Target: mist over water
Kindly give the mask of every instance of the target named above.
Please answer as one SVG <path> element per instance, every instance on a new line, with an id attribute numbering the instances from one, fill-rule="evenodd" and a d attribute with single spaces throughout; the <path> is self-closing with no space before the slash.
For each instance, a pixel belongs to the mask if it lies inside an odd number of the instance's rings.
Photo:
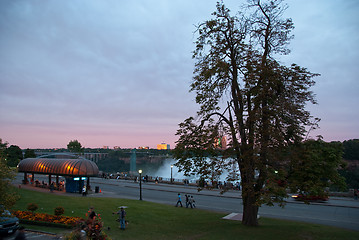
<path id="1" fill-rule="evenodd" d="M 181 180 L 186 179 L 191 181 L 191 182 L 199 179 L 199 176 L 194 175 L 192 176 L 186 176 L 182 173 L 184 172 L 179 172 L 179 169 L 174 164 L 178 161 L 172 158 L 167 158 L 163 163 L 157 170 L 149 170 L 146 174 L 153 177 L 160 177 L 170 179 L 171 177 L 171 165 L 173 166 L 172 171 L 172 177 L 176 180 Z M 228 172 L 226 171 L 220 176 L 219 180 L 222 181 L 226 181 L 226 176 L 227 178 Z"/>
<path id="2" fill-rule="evenodd" d="M 176 160 L 172 158 L 167 158 L 163 163 L 157 170 L 150 170 L 147 174 L 154 177 L 171 178 L 171 165 L 173 165 L 172 172 L 172 177 L 176 179 L 188 179 L 188 177 L 184 176 L 183 172 L 179 172 L 178 170 L 180 170 L 175 166 L 174 165 L 176 162 Z"/>

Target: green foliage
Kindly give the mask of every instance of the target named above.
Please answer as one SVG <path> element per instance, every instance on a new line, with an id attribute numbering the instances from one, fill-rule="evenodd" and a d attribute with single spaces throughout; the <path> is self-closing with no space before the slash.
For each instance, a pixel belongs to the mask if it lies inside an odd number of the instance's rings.
<path id="1" fill-rule="evenodd" d="M 81 234 L 80 230 L 77 229 L 73 231 L 68 234 L 66 234 L 64 238 L 66 239 L 64 240 L 77 240 L 81 239 Z"/>
<path id="2" fill-rule="evenodd" d="M 348 140 L 343 142 L 344 149 L 344 153 L 343 158 L 347 160 L 359 160 L 359 139 L 351 139 L 353 140 Z"/>
<path id="3" fill-rule="evenodd" d="M 83 149 L 81 143 L 77 140 L 73 140 L 68 143 L 67 148 L 70 152 L 74 153 L 78 153 L 79 154 L 84 152 L 84 147 Z"/>
<path id="4" fill-rule="evenodd" d="M 2 205 L 6 207 L 4 208 L 10 209 L 16 202 L 19 197 L 14 191 L 14 190 L 11 186 L 11 182 L 15 177 L 15 172 L 10 168 L 6 162 L 5 157 L 6 159 L 6 155 L 5 151 L 7 146 L 7 142 L 3 143 L 1 137 L 0 140 L 0 197 L 0 205 Z"/>
<path id="5" fill-rule="evenodd" d="M 32 149 L 27 148 L 25 151 L 24 158 L 36 158 L 36 155 L 34 150 Z"/>
<path id="6" fill-rule="evenodd" d="M 359 187 L 359 170 L 358 168 L 354 169 L 350 169 L 346 168 L 347 169 L 339 169 L 338 171 L 341 176 L 345 178 L 345 181 L 347 185 L 347 188 L 356 189 L 358 189 Z"/>
<path id="7" fill-rule="evenodd" d="M 339 142 L 332 142 L 328 143 L 319 139 L 317 140 L 308 140 L 294 147 L 291 156 L 291 169 L 289 177 L 290 187 L 293 192 L 298 192 L 305 195 L 326 196 L 329 187 L 334 184 L 343 188 L 345 188 L 345 182 L 343 177 L 339 175 L 337 170 L 339 166 L 344 166 L 344 162 L 342 160 L 342 144 Z"/>
<path id="8" fill-rule="evenodd" d="M 58 216 L 62 216 L 60 215 L 64 214 L 65 210 L 62 206 L 59 206 L 55 208 L 54 211 L 54 215 Z"/>
<path id="9" fill-rule="evenodd" d="M 16 167 L 20 161 L 21 159 L 22 161 L 23 157 L 22 151 L 19 147 L 15 145 L 11 145 L 10 147 L 5 150 L 6 158 L 7 165 L 11 167 Z"/>
<path id="10" fill-rule="evenodd" d="M 29 203 L 27 206 L 27 210 L 32 211 L 30 212 L 34 212 L 38 209 L 38 205 L 34 203 Z"/>

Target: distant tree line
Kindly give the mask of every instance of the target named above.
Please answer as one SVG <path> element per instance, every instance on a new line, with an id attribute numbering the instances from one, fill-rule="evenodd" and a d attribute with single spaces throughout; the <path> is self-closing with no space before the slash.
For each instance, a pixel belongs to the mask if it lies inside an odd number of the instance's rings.
<path id="1" fill-rule="evenodd" d="M 359 139 L 353 139 L 345 141 L 343 143 L 344 152 L 343 157 L 346 160 L 359 160 Z"/>
<path id="2" fill-rule="evenodd" d="M 345 178 L 346 184 L 349 189 L 358 189 L 359 187 L 359 139 L 350 139 L 352 140 L 347 140 L 343 142 L 343 159 L 347 160 L 348 166 L 346 167 L 338 170 L 339 174 Z"/>
<path id="3" fill-rule="evenodd" d="M 99 162 L 98 166 L 101 171 L 110 172 L 128 172 L 130 169 L 130 162 L 123 159 L 130 158 L 131 149 L 105 149 L 99 148 L 97 149 L 83 148 L 80 143 L 74 142 L 72 145 L 78 150 L 82 152 L 108 153 L 108 156 Z M 42 151 L 39 149 L 31 149 L 27 148 L 23 152 L 20 147 L 16 145 L 7 146 L 7 143 L 3 143 L 3 160 L 6 165 L 10 167 L 16 167 L 21 160 L 27 158 L 36 158 L 36 151 Z M 348 188 L 359 188 L 359 163 L 357 164 L 348 164 L 348 166 L 338 170 L 339 174 L 344 177 Z M 343 159 L 348 161 L 349 163 L 359 159 L 359 139 L 350 139 L 341 143 L 343 148 Z M 156 156 L 171 157 L 172 154 L 171 150 L 143 149 L 136 149 L 137 158 Z M 150 163 L 142 162 L 138 164 L 137 168 L 146 169 L 148 170 L 160 167 L 163 162 Z M 42 150 L 43 151 L 63 152 L 67 149 L 60 149 L 56 150 L 50 149 Z"/>

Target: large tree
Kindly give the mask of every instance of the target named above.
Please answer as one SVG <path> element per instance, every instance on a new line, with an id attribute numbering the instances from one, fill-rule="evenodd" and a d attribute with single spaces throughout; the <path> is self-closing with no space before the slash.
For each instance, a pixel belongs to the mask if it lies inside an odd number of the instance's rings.
<path id="1" fill-rule="evenodd" d="M 283 151 L 287 146 L 300 143 L 304 138 L 307 126 L 311 124 L 312 117 L 305 107 L 308 102 L 315 103 L 313 93 L 309 90 L 314 83 L 313 79 L 316 75 L 297 65 L 283 66 L 274 56 L 290 53 L 286 47 L 292 37 L 291 32 L 293 25 L 291 19 L 282 19 L 282 14 L 286 7 L 281 1 L 270 1 L 250 0 L 244 12 L 233 16 L 223 3 L 217 3 L 217 9 L 213 14 L 214 18 L 198 25 L 197 30 L 198 36 L 193 57 L 196 61 L 191 91 L 196 92 L 196 102 L 201 105 L 196 117 L 190 117 L 180 124 L 177 134 L 179 138 L 174 153 L 178 160 L 177 167 L 186 174 L 197 174 L 206 179 L 214 179 L 225 170 L 229 171 L 230 180 L 235 179 L 239 170 L 242 188 L 243 210 L 243 224 L 254 226 L 258 225 L 257 215 L 259 206 L 263 203 L 272 203 L 272 201 L 282 201 L 285 196 L 285 185 L 279 183 L 284 181 L 286 169 L 285 155 Z M 217 148 L 215 142 L 222 137 L 228 138 L 228 148 L 223 151 Z"/>

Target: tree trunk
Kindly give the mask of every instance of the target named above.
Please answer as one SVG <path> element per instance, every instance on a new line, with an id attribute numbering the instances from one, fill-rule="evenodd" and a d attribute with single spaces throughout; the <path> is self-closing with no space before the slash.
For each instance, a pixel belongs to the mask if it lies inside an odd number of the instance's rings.
<path id="1" fill-rule="evenodd" d="M 252 226 L 258 226 L 258 221 L 257 217 L 258 213 L 258 206 L 256 205 L 256 201 L 255 196 L 254 196 L 250 194 L 245 194 L 248 196 L 244 196 L 243 199 L 243 214 L 242 223 L 243 225 Z"/>

